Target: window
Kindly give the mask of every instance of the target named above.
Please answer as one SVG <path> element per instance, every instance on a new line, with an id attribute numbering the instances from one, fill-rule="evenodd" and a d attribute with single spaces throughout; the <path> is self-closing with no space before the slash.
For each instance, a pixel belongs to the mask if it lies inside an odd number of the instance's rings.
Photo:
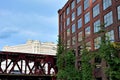
<path id="1" fill-rule="evenodd" d="M 110 0 L 103 0 L 103 10 L 107 9 L 108 7 L 112 5 L 112 1 Z"/>
<path id="2" fill-rule="evenodd" d="M 67 21 L 67 27 L 70 23 L 70 18 L 68 16 L 66 23 Z"/>
<path id="3" fill-rule="evenodd" d="M 86 44 L 86 48 L 88 51 L 91 50 L 91 42 L 87 42 Z"/>
<path id="4" fill-rule="evenodd" d="M 70 29 L 67 29 L 67 37 L 70 36 Z"/>
<path id="5" fill-rule="evenodd" d="M 81 7 L 80 5 L 77 9 L 77 15 L 78 17 L 81 13 Z"/>
<path id="6" fill-rule="evenodd" d="M 91 36 L 90 35 L 90 26 L 86 28 L 85 29 L 85 37 Z"/>
<path id="7" fill-rule="evenodd" d="M 109 40 L 113 42 L 114 40 L 114 30 L 112 30 L 106 33 L 106 39 Z"/>
<path id="8" fill-rule="evenodd" d="M 90 12 L 86 13 L 84 17 L 85 17 L 85 24 L 89 22 L 90 20 Z"/>
<path id="9" fill-rule="evenodd" d="M 71 4 L 71 9 L 74 9 L 75 5 L 75 1 L 74 0 Z"/>
<path id="10" fill-rule="evenodd" d="M 75 31 L 75 24 L 73 24 L 72 27 L 72 33 L 76 32 Z"/>
<path id="11" fill-rule="evenodd" d="M 94 39 L 94 48 L 97 49 L 100 47 L 101 39 L 101 37 L 98 37 Z"/>
<path id="12" fill-rule="evenodd" d="M 77 4 L 78 3 L 82 0 L 77 0 Z"/>
<path id="13" fill-rule="evenodd" d="M 78 27 L 78 29 L 82 27 L 82 18 L 81 18 L 77 21 Z"/>
<path id="14" fill-rule="evenodd" d="M 66 14 L 68 15 L 70 11 L 70 7 L 67 7 Z"/>
<path id="15" fill-rule="evenodd" d="M 119 31 L 119 39 L 120 37 L 120 26 L 118 27 L 119 29 L 118 28 Z"/>
<path id="16" fill-rule="evenodd" d="M 71 47 L 70 46 L 70 40 L 67 40 L 67 48 Z"/>
<path id="17" fill-rule="evenodd" d="M 75 36 L 73 37 L 72 38 L 72 45 L 75 45 L 76 40 Z"/>
<path id="18" fill-rule="evenodd" d="M 92 2 L 95 2 L 97 0 L 92 0 Z"/>
<path id="19" fill-rule="evenodd" d="M 82 31 L 78 33 L 78 42 L 82 41 Z"/>
<path id="20" fill-rule="evenodd" d="M 118 20 L 120 20 L 120 6 L 117 7 L 118 16 Z"/>
<path id="21" fill-rule="evenodd" d="M 93 17 L 96 17 L 100 12 L 99 8 L 99 4 L 97 4 L 93 9 Z"/>
<path id="22" fill-rule="evenodd" d="M 112 24 L 113 22 L 113 20 L 112 11 L 108 13 L 104 16 L 104 20 L 105 26 L 106 27 Z"/>
<path id="23" fill-rule="evenodd" d="M 94 22 L 94 33 L 98 32 L 100 29 L 100 20 L 98 20 Z"/>
<path id="24" fill-rule="evenodd" d="M 86 10 L 89 6 L 89 0 L 84 0 L 84 10 Z"/>
<path id="25" fill-rule="evenodd" d="M 75 12 L 73 12 L 72 15 L 72 22 L 75 18 Z"/>

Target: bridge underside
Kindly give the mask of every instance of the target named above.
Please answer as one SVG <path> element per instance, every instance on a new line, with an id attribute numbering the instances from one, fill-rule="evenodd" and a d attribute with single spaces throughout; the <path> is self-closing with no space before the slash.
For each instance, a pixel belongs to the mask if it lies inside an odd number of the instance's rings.
<path id="1" fill-rule="evenodd" d="M 25 80 L 33 80 L 31 79 L 37 80 L 37 79 L 40 80 L 51 80 L 51 75 L 53 76 L 54 74 L 54 77 L 57 72 L 56 63 L 56 57 L 54 56 L 48 55 L 34 54 L 26 53 L 12 52 L 8 52 L 0 51 L 0 79 L 4 78 L 3 77 L 8 79 L 8 80 L 12 79 L 11 80 L 14 78 L 19 78 L 18 80 L 19 80 L 19 79 L 24 80 L 23 78 L 24 76 Z M 30 79 L 28 79 L 29 77 Z M 41 79 L 42 78 L 44 79 Z"/>

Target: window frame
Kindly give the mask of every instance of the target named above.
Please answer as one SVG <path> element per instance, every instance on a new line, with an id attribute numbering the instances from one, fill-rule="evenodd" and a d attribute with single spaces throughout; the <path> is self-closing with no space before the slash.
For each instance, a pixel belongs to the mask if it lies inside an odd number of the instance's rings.
<path id="1" fill-rule="evenodd" d="M 94 28 L 94 33 L 99 32 L 100 28 L 100 19 L 96 20 L 93 24 Z"/>
<path id="2" fill-rule="evenodd" d="M 89 7 L 90 3 L 89 5 L 89 0 L 84 0 L 84 10 L 85 10 Z"/>
<path id="3" fill-rule="evenodd" d="M 76 30 L 76 25 L 74 24 L 72 24 L 72 32 L 73 34 Z"/>
<path id="4" fill-rule="evenodd" d="M 82 0 L 76 0 L 77 4 Z"/>
<path id="5" fill-rule="evenodd" d="M 75 19 L 75 12 L 72 12 L 71 17 L 73 22 Z"/>
<path id="6" fill-rule="evenodd" d="M 104 19 L 105 27 L 107 27 L 111 25 L 112 23 L 113 25 L 113 12 L 112 11 L 108 12 L 108 13 L 104 15 Z"/>
<path id="7" fill-rule="evenodd" d="M 82 26 L 82 18 L 81 18 L 79 20 L 78 18 L 77 24 L 79 30 Z"/>
<path id="8" fill-rule="evenodd" d="M 98 38 L 94 38 L 94 49 L 98 49 L 100 47 L 101 41 L 101 37 L 96 37 Z"/>
<path id="9" fill-rule="evenodd" d="M 84 16 L 84 22 L 86 25 L 89 21 L 90 23 L 90 12 L 87 12 Z"/>
<path id="10" fill-rule="evenodd" d="M 94 6 L 92 10 L 93 10 L 93 18 L 99 15 L 100 13 L 100 5 L 98 4 Z"/>
<path id="11" fill-rule="evenodd" d="M 91 30 L 90 26 L 89 26 L 85 28 L 85 37 L 89 37 L 91 34 Z M 88 32 L 88 30 L 89 30 L 89 31 Z M 87 34 L 88 33 L 90 34 Z"/>
<path id="12" fill-rule="evenodd" d="M 72 39 L 72 45 L 75 45 L 76 43 L 76 36 L 73 36 Z"/>
<path id="13" fill-rule="evenodd" d="M 120 5 L 118 6 L 117 7 L 117 15 L 118 13 L 117 17 L 118 15 L 118 20 L 120 20 Z"/>
<path id="14" fill-rule="evenodd" d="M 83 35 L 82 37 L 83 31 L 80 31 L 78 34 L 78 42 L 82 41 L 82 39 Z"/>
<path id="15" fill-rule="evenodd" d="M 115 37 L 114 30 L 111 30 L 105 33 L 106 37 L 106 40 L 110 40 L 110 42 L 114 42 L 115 41 Z"/>
<path id="16" fill-rule="evenodd" d="M 66 14 L 67 16 L 70 12 L 70 7 L 69 5 L 66 9 Z"/>
<path id="17" fill-rule="evenodd" d="M 82 11 L 82 9 L 81 5 L 77 7 L 77 16 L 81 15 Z"/>
<path id="18" fill-rule="evenodd" d="M 105 10 L 112 5 L 112 0 L 103 0 L 103 10 Z"/>
<path id="19" fill-rule="evenodd" d="M 70 17 L 68 17 L 66 23 L 67 27 L 70 23 Z"/>
<path id="20" fill-rule="evenodd" d="M 71 3 L 71 9 L 73 10 L 75 7 L 75 0 L 73 0 Z"/>

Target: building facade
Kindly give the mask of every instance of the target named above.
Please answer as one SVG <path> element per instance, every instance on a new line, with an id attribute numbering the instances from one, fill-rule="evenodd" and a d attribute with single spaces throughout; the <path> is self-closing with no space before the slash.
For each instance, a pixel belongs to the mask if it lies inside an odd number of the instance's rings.
<path id="1" fill-rule="evenodd" d="M 27 44 L 23 44 L 14 46 L 7 46 L 3 47 L 3 50 L 1 51 L 8 51 L 17 52 L 30 53 L 40 54 L 51 55 L 56 55 L 57 45 L 57 44 L 50 42 L 45 42 L 43 43 L 37 40 L 29 40 L 25 43 Z"/>
<path id="2" fill-rule="evenodd" d="M 84 37 L 86 45 L 88 45 L 88 47 L 87 48 L 92 51 L 93 51 L 99 48 L 99 45 L 101 41 L 101 37 L 96 33 L 100 30 L 100 25 L 102 25 L 104 24 L 106 32 L 105 34 L 109 37 L 110 41 L 116 41 L 116 42 L 120 41 L 120 0 L 68 0 L 66 4 L 63 7 L 63 8 L 58 11 L 59 17 L 59 35 L 63 43 L 66 47 L 67 48 L 73 48 L 75 51 L 76 58 L 77 57 L 81 56 L 79 50 L 80 47 L 82 47 L 81 42 L 83 38 Z M 107 79 L 102 71 L 101 74 L 96 80 L 107 80 Z M 76 59 L 76 63 L 75 63 L 77 68 L 78 68 L 80 60 L 81 59 Z M 102 64 L 104 64 L 103 62 Z"/>

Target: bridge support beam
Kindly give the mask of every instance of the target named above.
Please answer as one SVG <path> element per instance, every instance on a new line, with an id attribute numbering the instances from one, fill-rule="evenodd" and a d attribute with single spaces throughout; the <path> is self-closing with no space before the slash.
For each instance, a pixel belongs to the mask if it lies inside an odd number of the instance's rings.
<path id="1" fill-rule="evenodd" d="M 56 59 L 55 61 L 56 57 L 55 56 L 47 55 L 36 54 L 24 53 L 12 52 L 8 52 L 0 51 L 0 75 L 7 74 L 5 75 L 10 74 L 16 74 L 15 70 L 16 72 L 16 70 L 20 72 L 19 73 L 21 76 L 22 74 L 27 75 L 31 75 L 44 76 L 42 75 L 46 76 L 50 76 L 53 75 L 51 72 L 51 69 L 55 69 L 54 70 L 53 74 L 54 72 L 54 76 L 57 72 L 56 65 Z M 55 78 L 52 78 L 52 80 L 55 80 Z M 47 67 L 45 66 L 48 65 Z"/>

